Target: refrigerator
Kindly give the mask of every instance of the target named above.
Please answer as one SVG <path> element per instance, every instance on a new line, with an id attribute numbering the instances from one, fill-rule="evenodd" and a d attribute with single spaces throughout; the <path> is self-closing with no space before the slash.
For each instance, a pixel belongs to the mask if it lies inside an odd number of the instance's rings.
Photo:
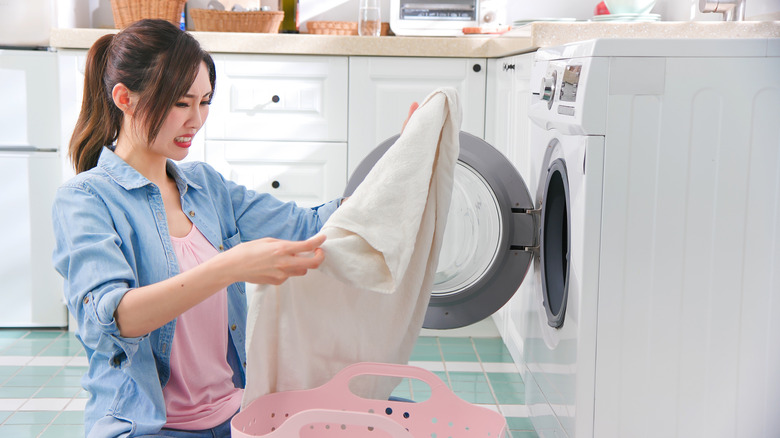
<path id="1" fill-rule="evenodd" d="M 0 48 L 0 157 L 0 328 L 43 327 L 67 327 L 68 320 L 62 292 L 62 280 L 54 269 L 51 260 L 54 242 L 51 218 L 51 206 L 57 188 L 61 182 L 60 130 L 58 66 L 56 53 L 41 48 Z"/>

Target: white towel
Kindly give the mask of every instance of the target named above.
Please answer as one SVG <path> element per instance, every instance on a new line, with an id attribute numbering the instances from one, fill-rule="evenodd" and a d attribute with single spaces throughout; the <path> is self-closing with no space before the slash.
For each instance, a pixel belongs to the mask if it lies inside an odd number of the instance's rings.
<path id="1" fill-rule="evenodd" d="M 429 300 L 451 198 L 454 169 L 459 152 L 458 137 L 461 119 L 461 110 L 456 90 L 440 88 L 427 97 L 409 121 L 402 135 L 377 163 L 351 197 L 329 219 L 321 231 L 328 236 L 323 246 L 326 258 L 319 269 L 309 271 L 305 276 L 290 278 L 280 286 L 258 285 L 250 289 L 247 335 L 247 381 L 242 406 L 269 392 L 317 388 L 345 366 L 361 361 L 407 363 L 423 322 Z M 370 382 L 356 391 L 370 398 L 386 398 L 393 389 L 389 381 Z"/>

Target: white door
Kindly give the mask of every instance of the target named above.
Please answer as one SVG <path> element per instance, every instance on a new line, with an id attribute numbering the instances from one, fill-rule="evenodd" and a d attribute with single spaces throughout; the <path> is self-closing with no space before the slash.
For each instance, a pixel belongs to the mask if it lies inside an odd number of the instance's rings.
<path id="1" fill-rule="evenodd" d="M 62 295 L 62 280 L 53 268 L 51 260 L 54 244 L 53 228 L 51 221 L 51 208 L 56 189 L 60 182 L 59 161 L 56 153 L 46 152 L 0 152 L 0 206 L 0 327 L 67 327 L 67 314 Z"/>
<path id="2" fill-rule="evenodd" d="M 351 57 L 349 63 L 349 151 L 348 168 L 351 175 L 362 160 L 379 144 L 400 131 L 412 102 L 420 102 L 435 89 L 442 87 L 453 87 L 458 91 L 463 111 L 463 120 L 461 129 L 480 138 L 484 137 L 486 59 L 443 58 Z"/>

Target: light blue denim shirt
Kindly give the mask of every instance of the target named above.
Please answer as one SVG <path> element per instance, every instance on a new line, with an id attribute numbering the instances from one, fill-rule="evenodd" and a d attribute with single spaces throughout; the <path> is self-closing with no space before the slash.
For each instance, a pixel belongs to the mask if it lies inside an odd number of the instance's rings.
<path id="1" fill-rule="evenodd" d="M 53 205 L 53 220 L 56 238 L 53 262 L 56 269 L 64 278 L 64 292 L 68 307 L 78 324 L 76 335 L 85 347 L 89 368 L 81 383 L 90 394 L 85 410 L 85 429 L 89 437 L 129 437 L 155 433 L 167 422 L 162 389 L 170 378 L 170 349 L 176 325 L 175 320 L 143 337 L 127 338 L 120 335 L 114 316 L 118 304 L 128 290 L 162 281 L 179 273 L 179 266 L 170 240 L 163 201 L 159 188 L 126 163 L 108 148 L 103 148 L 97 167 L 78 175 L 60 187 Z M 282 202 L 267 194 L 261 194 L 226 180 L 207 164 L 196 162 L 176 164 L 169 160 L 168 171 L 175 180 L 180 192 L 183 211 L 217 250 L 225 251 L 240 243 L 264 237 L 292 240 L 302 240 L 314 235 L 337 207 L 339 199 L 311 209 Z M 230 341 L 227 359 L 234 371 L 234 385 L 244 387 L 245 335 L 247 305 L 244 283 L 236 283 L 228 286 L 228 312 Z"/>

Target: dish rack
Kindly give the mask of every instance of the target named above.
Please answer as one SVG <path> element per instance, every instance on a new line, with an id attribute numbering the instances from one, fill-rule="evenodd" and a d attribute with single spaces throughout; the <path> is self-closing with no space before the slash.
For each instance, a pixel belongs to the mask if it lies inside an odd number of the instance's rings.
<path id="1" fill-rule="evenodd" d="M 309 34 L 331 35 L 358 35 L 358 22 L 334 21 L 307 21 L 306 24 L 307 30 Z M 389 23 L 383 22 L 380 29 L 380 36 L 386 36 L 389 34 Z"/>
<path id="2" fill-rule="evenodd" d="M 164 19 L 172 23 L 178 27 L 180 23 L 181 17 L 186 0 L 111 0 L 111 5 L 115 26 L 120 29 L 124 28 L 136 21 L 143 19 Z"/>
<path id="3" fill-rule="evenodd" d="M 257 398 L 231 420 L 232 438 L 325 438 L 329 437 L 350 438 L 366 437 L 379 438 L 427 438 L 431 437 L 486 438 L 505 438 L 508 432 L 505 419 L 501 414 L 466 402 L 458 397 L 432 372 L 413 366 L 364 362 L 347 366 L 324 385 L 313 389 L 273 393 Z M 367 399 L 354 394 L 349 388 L 349 380 L 362 375 L 408 378 L 420 380 L 430 386 L 431 396 L 426 400 L 418 402 Z"/>
<path id="4" fill-rule="evenodd" d="M 284 11 L 225 11 L 206 9 L 191 9 L 189 12 L 193 22 L 196 31 L 237 32 L 270 33 L 278 33 L 279 29 L 284 17 Z"/>

